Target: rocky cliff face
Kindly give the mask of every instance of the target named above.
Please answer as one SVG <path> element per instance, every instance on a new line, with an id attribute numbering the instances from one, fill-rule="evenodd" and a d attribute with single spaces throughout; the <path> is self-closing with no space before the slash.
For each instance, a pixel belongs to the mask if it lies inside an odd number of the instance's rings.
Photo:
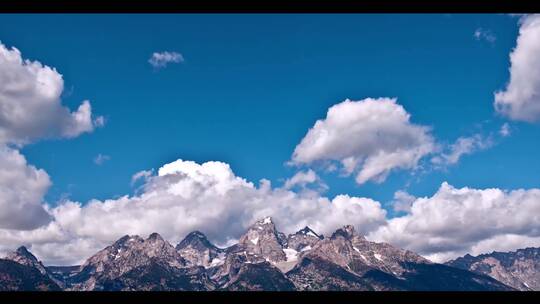
<path id="1" fill-rule="evenodd" d="M 309 250 L 318 242 L 325 237 L 319 235 L 312 230 L 306 226 L 306 227 L 293 234 L 289 235 L 287 238 L 287 248 L 293 249 L 299 252 Z"/>
<path id="2" fill-rule="evenodd" d="M 86 261 L 81 267 L 80 271 L 77 275 L 73 276 L 68 284 L 72 290 L 102 290 L 106 288 L 105 283 L 121 278 L 125 274 L 136 269 L 140 269 L 146 267 L 155 267 L 156 264 L 173 269 L 178 269 L 184 267 L 186 263 L 185 259 L 181 257 L 177 250 L 167 242 L 157 233 L 152 233 L 146 240 L 138 236 L 124 236 L 113 244 L 100 251 Z"/>
<path id="3" fill-rule="evenodd" d="M 540 248 L 527 248 L 521 249 L 514 252 L 494 252 L 490 254 L 484 254 L 477 256 L 472 256 L 468 254 L 463 257 L 447 262 L 447 265 L 487 275 L 495 279 L 519 290 L 540 290 Z"/>
<path id="4" fill-rule="evenodd" d="M 56 287 L 68 290 L 228 290 L 452 290 L 510 290 L 511 288 L 490 277 L 477 273 L 431 262 L 412 252 L 394 247 L 389 244 L 369 242 L 350 225 L 342 227 L 326 238 L 307 227 L 287 236 L 277 230 L 272 219 L 268 217 L 255 222 L 240 239 L 238 243 L 228 248 L 219 248 L 211 243 L 202 232 L 196 231 L 188 234 L 175 248 L 155 232 L 146 239 L 136 236 L 126 236 L 95 254 L 79 267 L 44 267 L 25 247 L 10 255 L 11 268 L 22 268 L 15 274 L 0 274 L 0 283 L 4 281 L 13 289 L 25 290 L 33 288 L 54 289 L 55 280 L 60 282 Z M 27 285 L 14 283 L 18 275 L 27 276 L 36 282 Z M 44 281 L 36 283 L 40 277 Z"/>
<path id="5" fill-rule="evenodd" d="M 356 232 L 353 226 L 348 225 L 335 231 L 330 238 L 319 241 L 309 250 L 301 253 L 299 263 L 287 274 L 300 290 L 431 290 L 509 290 L 510 288 L 488 277 L 480 276 L 454 268 L 432 263 L 424 258 L 412 252 L 394 247 L 388 244 L 370 242 Z"/>
<path id="6" fill-rule="evenodd" d="M 240 239 L 236 250 L 245 250 L 249 261 L 252 257 L 255 259 L 261 257 L 271 262 L 277 262 L 286 261 L 286 255 L 283 250 L 283 246 L 282 237 L 279 236 L 275 226 L 271 218 L 268 217 L 258 221 L 248 229 L 248 230 Z"/>
<path id="7" fill-rule="evenodd" d="M 184 258 L 189 266 L 202 266 L 207 268 L 209 267 L 216 266 L 223 262 L 224 256 L 224 250 L 218 248 L 210 242 L 208 240 L 204 234 L 198 231 L 194 231 L 187 235 L 176 247 L 176 249 L 180 255 Z"/>

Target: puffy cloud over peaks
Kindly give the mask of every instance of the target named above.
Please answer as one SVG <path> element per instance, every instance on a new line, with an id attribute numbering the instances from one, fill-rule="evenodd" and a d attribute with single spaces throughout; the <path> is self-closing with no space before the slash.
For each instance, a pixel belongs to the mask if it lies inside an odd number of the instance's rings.
<path id="1" fill-rule="evenodd" d="M 475 254 L 490 252 L 494 250 L 514 250 L 524 246 L 534 244 L 540 247 L 540 218 L 531 215 L 540 214 L 540 189 L 505 191 L 497 188 L 475 189 L 466 187 L 456 188 L 444 182 L 433 196 L 429 197 L 418 198 L 412 202 L 409 213 L 403 216 L 395 218 L 389 220 L 387 225 L 382 227 L 369 236 L 375 239 L 386 241 L 420 253 L 437 261 L 442 261 L 468 253 Z M 495 240 L 512 239 L 512 246 L 505 244 L 497 244 Z"/>
<path id="2" fill-rule="evenodd" d="M 200 164 L 192 161 L 178 160 L 160 167 L 155 176 L 149 170 L 137 175 L 145 177 L 140 194 L 102 201 L 93 200 L 85 204 L 67 201 L 50 210 L 55 220 L 46 226 L 27 232 L 13 232 L 0 230 L 0 244 L 13 247 L 32 242 L 35 246 L 31 249 L 44 260 L 53 260 L 57 263 L 77 263 L 111 242 L 126 234 L 146 235 L 157 231 L 166 239 L 175 243 L 194 230 L 202 231 L 214 242 L 220 245 L 227 244 L 241 236 L 249 226 L 259 219 L 271 216 L 280 231 L 290 234 L 308 225 L 320 233 L 328 234 L 345 223 L 354 224 L 358 230 L 367 233 L 386 223 L 386 213 L 379 203 L 371 199 L 341 195 L 332 199 L 312 193 L 299 193 L 283 188 L 273 188 L 268 180 L 264 180 L 257 186 L 241 177 L 236 176 L 227 163 L 213 161 Z M 63 254 L 54 255 L 53 247 Z"/>
<path id="3" fill-rule="evenodd" d="M 420 159 L 434 150 L 434 140 L 428 127 L 414 124 L 410 120 L 410 116 L 401 105 L 397 104 L 395 98 L 369 98 L 359 101 L 346 100 L 331 107 L 328 111 L 325 119 L 318 120 L 296 147 L 292 157 L 292 164 L 305 164 L 339 162 L 346 175 L 355 173 L 357 183 L 362 184 L 370 180 L 377 182 L 383 182 L 392 170 L 403 169 L 412 169 L 416 167 Z"/>

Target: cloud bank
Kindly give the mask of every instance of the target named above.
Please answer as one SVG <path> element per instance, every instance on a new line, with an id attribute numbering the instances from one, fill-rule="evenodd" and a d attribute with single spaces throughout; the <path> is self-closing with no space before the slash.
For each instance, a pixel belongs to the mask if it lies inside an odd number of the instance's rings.
<path id="1" fill-rule="evenodd" d="M 93 200 L 85 204 L 66 201 L 49 210 L 55 220 L 32 231 L 0 230 L 0 243 L 4 250 L 23 244 L 31 244 L 33 251 L 41 258 L 55 264 L 79 263 L 84 259 L 125 234 L 147 235 L 157 231 L 173 243 L 178 242 L 193 229 L 202 231 L 219 244 L 227 244 L 239 237 L 255 220 L 271 215 L 280 229 L 289 234 L 307 225 L 326 235 L 346 223 L 352 223 L 362 232 L 367 233 L 376 229 L 386 221 L 386 211 L 382 209 L 380 203 L 370 199 L 340 195 L 332 199 L 320 196 L 305 195 L 282 188 L 273 188 L 268 180 L 262 180 L 258 186 L 234 174 L 229 165 L 221 162 L 208 162 L 201 164 L 190 161 L 178 160 L 160 167 L 157 175 L 148 176 L 141 194 L 103 201 Z"/>
<path id="2" fill-rule="evenodd" d="M 37 256 L 51 264 L 77 264 L 125 234 L 147 235 L 156 231 L 173 243 L 179 242 L 185 235 L 194 230 L 201 230 L 213 241 L 221 245 L 232 244 L 255 220 L 272 215 L 278 228 L 286 233 L 291 233 L 307 225 L 326 235 L 345 224 L 352 224 L 370 240 L 383 241 L 415 251 L 439 262 L 467 253 L 477 254 L 494 250 L 511 250 L 531 245 L 540 246 L 540 218 L 533 215 L 540 214 L 540 189 L 516 190 L 456 188 L 444 182 L 434 196 L 417 198 L 404 192 L 396 194 L 395 199 L 403 204 L 398 209 L 406 214 L 390 219 L 379 202 L 369 198 L 340 195 L 330 198 L 320 195 L 298 193 L 282 187 L 274 187 L 265 179 L 256 185 L 234 174 L 229 165 L 222 162 L 208 162 L 200 164 L 190 161 L 178 160 L 160 167 L 157 174 L 147 175 L 140 194 L 102 201 L 94 200 L 84 203 L 67 200 L 47 210 L 54 219 L 33 230 L 0 229 L 0 251 L 12 250 L 20 245 L 30 245 Z M 25 214 L 14 212 L 11 220 Z"/>
<path id="3" fill-rule="evenodd" d="M 418 252 L 435 261 L 444 261 L 467 253 L 476 254 L 490 252 L 494 250 L 506 251 L 533 245 L 540 246 L 540 217 L 534 215 L 540 214 L 540 189 L 506 191 L 499 189 L 474 189 L 466 187 L 456 188 L 444 182 L 435 194 L 430 197 L 418 198 L 412 203 L 409 214 L 388 220 L 387 224 L 381 227 L 368 236 L 373 239 L 385 241 Z"/>
<path id="4" fill-rule="evenodd" d="M 103 126 L 105 120 L 101 116 L 93 117 L 90 103 L 84 100 L 76 111 L 72 112 L 61 104 L 61 96 L 64 84 L 62 77 L 56 70 L 37 61 L 23 59 L 19 50 L 14 47 L 10 49 L 0 42 L 0 230 L 11 235 L 19 233 L 35 233 L 34 229 L 50 223 L 53 219 L 43 198 L 51 185 L 51 180 L 45 171 L 28 164 L 25 158 L 18 149 L 26 144 L 42 139 L 53 138 L 72 138 L 84 133 L 91 132 L 97 127 Z"/>

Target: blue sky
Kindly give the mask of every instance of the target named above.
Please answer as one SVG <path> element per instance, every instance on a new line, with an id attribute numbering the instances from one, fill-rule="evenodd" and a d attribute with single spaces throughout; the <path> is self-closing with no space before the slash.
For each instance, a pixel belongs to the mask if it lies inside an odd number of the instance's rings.
<path id="1" fill-rule="evenodd" d="M 472 134 L 480 123 L 484 132 L 495 131 L 504 121 L 493 109 L 493 92 L 502 89 L 508 78 L 508 55 L 515 43 L 518 27 L 515 19 L 504 15 L 133 15 L 51 15 L 3 15 L 0 36 L 4 44 L 17 46 L 28 58 L 37 59 L 56 68 L 65 78 L 63 103 L 74 108 L 84 99 L 90 99 L 94 112 L 106 116 L 106 127 L 72 140 L 45 141 L 26 146 L 23 151 L 29 162 L 47 171 L 54 181 L 46 199 L 52 202 L 65 195 L 80 201 L 96 198 L 103 199 L 132 192 L 129 179 L 137 171 L 161 166 L 178 158 L 198 161 L 219 160 L 230 163 L 236 174 L 255 182 L 264 177 L 277 183 L 293 174 L 295 170 L 284 165 L 297 144 L 316 120 L 324 118 L 327 108 L 348 98 L 358 100 L 368 97 L 397 97 L 416 123 L 432 126 L 434 135 L 449 142 L 463 135 Z M 464 157 L 457 166 L 412 180 L 407 192 L 419 196 L 432 194 L 445 180 L 456 186 L 516 188 L 539 187 L 540 163 L 534 159 L 540 152 L 538 125 L 517 124 L 515 134 L 492 149 Z M 395 191 L 403 188 L 411 178 L 409 172 L 397 172 L 382 184 L 370 183 L 359 186 L 351 179 L 328 174 L 323 177 L 329 185 L 328 195 L 343 193 L 372 197 L 381 201 L 389 201 Z M 186 62 L 155 71 L 147 61 L 153 51 L 179 51 Z M 473 35 L 477 28 L 488 28 L 497 36 L 494 43 L 475 39 Z M 96 166 L 92 160 L 100 153 L 112 158 L 100 166 Z"/>
<path id="2" fill-rule="evenodd" d="M 215 160 L 230 164 L 235 174 L 257 184 L 263 177 L 278 187 L 298 172 L 312 167 L 328 187 L 324 195 L 330 199 L 339 194 L 370 198 L 381 203 L 391 218 L 399 214 L 390 206 L 396 191 L 404 191 L 416 197 L 433 197 L 444 181 L 456 188 L 513 190 L 539 188 L 540 124 L 503 115 L 494 109 L 494 93 L 505 89 L 510 79 L 510 54 L 515 47 L 521 24 L 516 17 L 505 15 L 402 15 L 398 14 L 280 15 L 211 15 L 161 15 L 0 15 L 0 40 L 7 48 L 17 47 L 25 58 L 53 67 L 64 77 L 61 103 L 74 112 L 84 99 L 90 101 L 93 115 L 104 116 L 105 125 L 90 132 L 79 132 L 72 138 L 34 140 L 18 148 L 28 163 L 47 172 L 53 184 L 44 193 L 44 201 L 54 207 L 67 198 L 85 205 L 91 199 L 105 200 L 135 193 L 137 186 L 131 185 L 131 176 L 139 171 L 159 168 L 178 159 L 192 160 L 198 163 Z M 435 169 L 426 157 L 418 164 L 426 170 L 392 170 L 384 180 L 356 183 L 353 175 L 345 176 L 306 164 L 299 167 L 287 165 L 300 142 L 319 119 L 325 119 L 329 108 L 346 100 L 360 101 L 370 97 L 394 97 L 410 116 L 410 123 L 427 127 L 437 143 L 447 148 L 459 139 L 479 135 L 492 141 L 489 147 L 461 156 L 455 164 Z M 183 60 L 157 69 L 148 62 L 153 53 L 166 51 L 182 54 Z M 502 137 L 499 133 L 503 124 L 508 124 L 511 135 Z M 100 165 L 94 161 L 98 155 L 106 156 Z M 464 249 L 455 249 L 452 254 L 462 253 Z"/>

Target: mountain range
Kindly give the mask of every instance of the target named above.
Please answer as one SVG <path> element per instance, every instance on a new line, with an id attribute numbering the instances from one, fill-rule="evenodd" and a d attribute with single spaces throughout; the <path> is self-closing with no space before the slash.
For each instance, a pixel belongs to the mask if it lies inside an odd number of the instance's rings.
<path id="1" fill-rule="evenodd" d="M 540 290 L 540 249 L 528 248 L 512 253 L 496 253 L 474 257 L 467 255 L 444 264 L 434 263 L 413 252 L 395 247 L 389 244 L 371 242 L 361 235 L 350 225 L 343 226 L 327 238 L 306 227 L 293 234 L 285 235 L 277 230 L 271 217 L 267 217 L 256 222 L 239 238 L 238 243 L 226 248 L 220 248 L 211 243 L 201 231 L 191 232 L 175 247 L 154 232 L 146 238 L 126 235 L 89 258 L 80 266 L 45 266 L 23 246 L 0 261 L 0 290 L 24 290 L 123 291 L 145 290 L 152 291 L 208 291 L 217 290 L 240 291 L 297 291 L 342 290 L 365 291 L 485 291 Z"/>

